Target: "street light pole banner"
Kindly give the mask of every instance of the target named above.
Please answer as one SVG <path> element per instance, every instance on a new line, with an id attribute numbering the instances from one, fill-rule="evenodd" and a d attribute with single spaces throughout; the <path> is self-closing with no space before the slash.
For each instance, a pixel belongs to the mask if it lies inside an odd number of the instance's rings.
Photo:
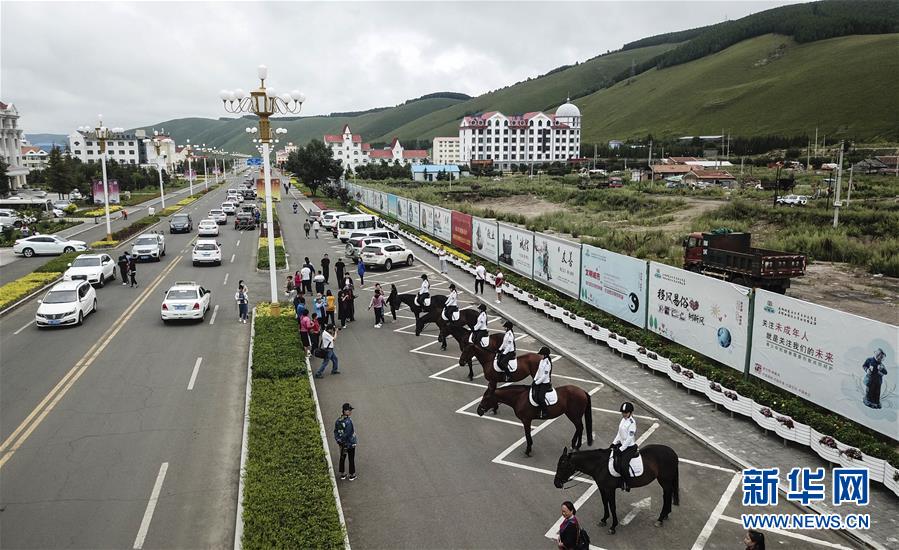
<path id="1" fill-rule="evenodd" d="M 452 211 L 452 245 L 468 252 L 472 252 L 472 216 L 458 211 Z"/>
<path id="2" fill-rule="evenodd" d="M 120 204 L 120 197 L 119 182 L 115 179 L 107 179 L 107 187 L 109 194 L 108 204 Z M 94 204 L 105 204 L 103 180 L 93 180 L 92 185 L 92 194 Z"/>
<path id="3" fill-rule="evenodd" d="M 276 178 L 270 178 L 272 195 L 272 200 L 276 202 L 281 201 L 281 190 L 280 179 Z M 257 178 L 257 195 L 260 199 L 264 200 L 266 196 L 264 178 Z"/>
<path id="4" fill-rule="evenodd" d="M 890 437 L 899 440 L 899 370 L 897 366 L 897 348 L 899 344 L 899 327 L 763 290 L 757 290 L 755 296 L 750 374 Z"/>
<path id="5" fill-rule="evenodd" d="M 744 371 L 748 345 L 750 288 L 722 281 L 699 274 L 651 261 L 649 282 L 648 329 L 669 339 L 742 372 Z"/>
<path id="6" fill-rule="evenodd" d="M 581 250 L 581 276 L 580 297 L 582 301 L 639 327 L 645 328 L 646 314 L 646 278 L 647 262 L 600 248 L 584 244 Z"/>
<path id="7" fill-rule="evenodd" d="M 429 234 L 434 235 L 434 208 L 431 206 L 424 203 L 420 203 L 420 229 Z"/>
<path id="8" fill-rule="evenodd" d="M 433 223 L 434 227 L 434 235 L 447 243 L 451 242 L 452 238 L 452 214 L 450 210 L 440 207 L 434 206 L 434 219 Z"/>
<path id="9" fill-rule="evenodd" d="M 505 266 L 514 271 L 531 278 L 533 269 L 533 232 L 502 223 L 497 224 L 499 234 L 498 263 Z"/>
<path id="10" fill-rule="evenodd" d="M 535 232 L 533 236 L 534 242 L 533 267 L 533 278 L 575 298 L 579 296 L 581 269 L 581 245 L 555 237 Z"/>
<path id="11" fill-rule="evenodd" d="M 473 235 L 472 249 L 473 253 L 494 263 L 498 263 L 498 234 L 496 221 L 474 217 L 472 220 L 472 231 Z"/>
<path id="12" fill-rule="evenodd" d="M 388 194 L 388 207 L 387 211 L 390 216 L 397 217 L 398 215 L 398 197 L 392 194 Z"/>

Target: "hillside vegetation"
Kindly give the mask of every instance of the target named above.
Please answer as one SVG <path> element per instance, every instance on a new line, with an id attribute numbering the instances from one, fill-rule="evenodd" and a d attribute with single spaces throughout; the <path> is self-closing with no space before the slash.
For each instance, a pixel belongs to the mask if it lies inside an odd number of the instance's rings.
<path id="1" fill-rule="evenodd" d="M 768 35 L 744 41 L 723 51 L 692 62 L 663 69 L 654 69 L 576 101 L 584 118 L 583 143 L 601 143 L 607 140 L 648 135 L 670 137 L 695 134 L 717 134 L 723 130 L 738 135 L 812 135 L 816 126 L 832 140 L 841 136 L 897 139 L 899 135 L 899 96 L 887 91 L 894 90 L 899 69 L 899 34 L 843 37 L 803 44 L 781 35 Z"/>

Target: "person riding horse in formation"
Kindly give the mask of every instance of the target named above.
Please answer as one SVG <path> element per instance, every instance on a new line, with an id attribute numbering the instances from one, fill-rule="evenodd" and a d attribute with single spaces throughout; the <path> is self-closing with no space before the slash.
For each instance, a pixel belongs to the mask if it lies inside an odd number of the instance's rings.
<path id="1" fill-rule="evenodd" d="M 471 340 L 473 344 L 480 345 L 481 339 L 487 336 L 488 333 L 487 328 L 488 319 L 487 318 L 487 308 L 485 304 L 480 304 L 478 308 L 479 314 L 473 330 Z"/>
<path id="2" fill-rule="evenodd" d="M 453 322 L 453 316 L 458 310 L 458 296 L 455 284 L 450 284 L 449 288 L 450 292 L 444 307 L 443 314 L 443 318 L 449 322 Z"/>
<path id="3" fill-rule="evenodd" d="M 504 334 L 502 343 L 498 351 L 497 364 L 500 369 L 504 372 L 507 377 L 510 373 L 509 362 L 516 357 L 515 335 L 513 331 L 514 326 L 511 321 L 507 321 L 502 325 L 506 330 Z"/>
<path id="4" fill-rule="evenodd" d="M 423 308 L 427 307 L 429 304 L 430 293 L 429 295 L 430 284 L 428 279 L 427 274 L 422 274 L 421 277 L 422 280 L 420 288 L 418 292 L 418 305 Z"/>
<path id="5" fill-rule="evenodd" d="M 543 346 L 538 353 L 542 356 L 537 372 L 534 376 L 532 384 L 534 401 L 537 402 L 540 409 L 540 419 L 544 419 L 548 418 L 548 406 L 546 400 L 546 394 L 552 391 L 551 378 L 552 366 L 551 355 L 551 351 L 547 346 Z"/>
<path id="6" fill-rule="evenodd" d="M 636 432 L 636 423 L 633 417 L 634 405 L 629 402 L 623 402 L 620 408 L 620 411 L 622 416 L 616 436 L 613 441 L 611 448 L 614 454 L 616 468 L 620 474 L 621 478 L 621 488 L 626 491 L 630 491 L 629 483 L 630 473 L 630 461 L 638 455 L 638 448 L 635 440 Z"/>

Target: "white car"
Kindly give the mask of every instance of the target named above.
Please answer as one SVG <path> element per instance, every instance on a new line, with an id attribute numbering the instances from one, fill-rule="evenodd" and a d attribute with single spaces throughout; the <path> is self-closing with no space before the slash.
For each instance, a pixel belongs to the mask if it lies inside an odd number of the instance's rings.
<path id="1" fill-rule="evenodd" d="M 198 236 L 219 236 L 219 229 L 218 224 L 215 220 L 206 218 L 200 221 L 198 225 Z"/>
<path id="2" fill-rule="evenodd" d="M 13 227 L 18 228 L 23 225 L 23 221 L 19 214 L 15 210 L 5 209 L 0 209 L 0 226 L 7 227 Z"/>
<path id="3" fill-rule="evenodd" d="M 226 200 L 233 203 L 238 204 L 242 203 L 244 199 L 242 195 L 236 192 L 232 193 L 230 191 L 227 195 Z"/>
<path id="4" fill-rule="evenodd" d="M 211 209 L 208 214 L 209 219 L 214 220 L 217 224 L 222 225 L 227 223 L 227 214 L 221 209 Z"/>
<path id="5" fill-rule="evenodd" d="M 221 209 L 226 215 L 231 215 L 236 214 L 237 209 L 237 205 L 233 202 L 223 202 Z"/>
<path id="6" fill-rule="evenodd" d="M 35 317 L 35 322 L 38 327 L 60 326 L 67 325 L 81 325 L 87 315 L 97 310 L 96 290 L 86 281 L 76 280 L 59 282 L 49 290 L 39 304 Z"/>
<path id="7" fill-rule="evenodd" d="M 64 210 L 73 203 L 69 202 L 71 201 L 65 200 L 61 200 L 53 201 L 52 205 L 54 209 Z"/>
<path id="8" fill-rule="evenodd" d="M 79 190 L 77 189 L 73 189 L 69 195 L 70 200 L 81 200 L 83 197 Z"/>
<path id="9" fill-rule="evenodd" d="M 349 214 L 346 212 L 336 211 L 332 211 L 326 213 L 322 215 L 321 220 L 321 225 L 325 228 L 329 229 L 333 229 L 337 224 L 339 218 Z"/>
<path id="10" fill-rule="evenodd" d="M 13 247 L 13 252 L 30 258 L 36 254 L 48 254 L 57 255 L 71 252 L 87 250 L 87 244 L 83 241 L 70 240 L 54 235 L 36 235 L 16 240 Z"/>
<path id="11" fill-rule="evenodd" d="M 210 298 L 211 292 L 192 281 L 177 282 L 167 290 L 161 308 L 161 318 L 163 322 L 180 319 L 187 319 L 202 320 L 205 316 L 210 307 Z"/>
<path id="12" fill-rule="evenodd" d="M 361 254 L 361 260 L 364 264 L 366 268 L 371 267 L 383 267 L 386 271 L 390 271 L 395 264 L 402 263 L 410 267 L 414 262 L 414 254 L 402 244 L 384 243 L 376 243 L 363 247 Z"/>
<path id="13" fill-rule="evenodd" d="M 81 280 L 85 280 L 89 283 L 98 285 L 103 287 L 107 281 L 116 279 L 116 265 L 112 258 L 107 254 L 83 254 L 74 259 L 71 263 L 68 264 L 68 269 L 63 273 L 63 281 Z"/>
<path id="14" fill-rule="evenodd" d="M 222 261 L 222 251 L 220 245 L 215 240 L 209 239 L 198 239 L 192 251 L 192 262 L 194 266 L 204 263 L 211 263 L 215 265 L 221 265 Z"/>
<path id="15" fill-rule="evenodd" d="M 135 257 L 137 261 L 147 260 L 160 261 L 165 254 L 165 239 L 163 233 L 147 233 L 139 235 L 132 245 L 131 250 L 131 255 Z"/>
<path id="16" fill-rule="evenodd" d="M 808 203 L 808 199 L 806 196 L 796 195 L 785 195 L 787 196 L 778 197 L 776 203 L 781 204 L 788 205 L 792 207 L 797 205 L 802 206 L 806 205 Z"/>

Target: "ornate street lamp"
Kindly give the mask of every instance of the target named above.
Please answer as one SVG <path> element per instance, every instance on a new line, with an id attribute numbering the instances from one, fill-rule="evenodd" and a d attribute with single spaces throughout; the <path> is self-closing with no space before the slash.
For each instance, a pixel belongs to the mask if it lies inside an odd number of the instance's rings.
<path id="1" fill-rule="evenodd" d="M 161 149 L 164 144 L 172 143 L 171 138 L 160 138 L 158 131 L 154 131 L 154 137 L 151 139 L 144 139 L 143 142 L 146 145 L 153 145 L 156 155 L 156 162 L 159 179 L 160 194 L 161 202 L 161 208 L 165 210 L 165 199 L 163 185 L 162 165 L 164 164 L 167 155 L 161 155 Z"/>
<path id="2" fill-rule="evenodd" d="M 109 196 L 106 165 L 107 154 L 106 149 L 106 142 L 113 139 L 115 135 L 123 132 L 123 128 L 113 128 L 111 130 L 103 125 L 102 115 L 98 115 L 99 122 L 96 128 L 92 128 L 88 126 L 79 127 L 79 132 L 88 133 L 93 130 L 95 138 L 97 139 L 101 154 L 102 178 L 103 182 L 106 228 L 106 240 L 111 242 L 112 238 L 109 203 Z"/>
<path id="3" fill-rule="evenodd" d="M 267 67 L 263 64 L 258 68 L 259 87 L 248 93 L 241 89 L 220 91 L 220 96 L 226 112 L 234 114 L 243 113 L 255 114 L 258 118 L 258 128 L 247 129 L 248 133 L 256 135 L 262 144 L 264 187 L 266 196 L 265 205 L 266 209 L 270 283 L 272 310 L 273 315 L 279 315 L 274 234 L 272 230 L 273 215 L 271 183 L 271 168 L 269 158 L 269 146 L 274 137 L 270 125 L 270 116 L 278 114 L 297 114 L 301 111 L 305 96 L 297 90 L 279 95 L 270 87 L 266 89 Z M 277 129 L 276 133 L 286 133 L 285 129 Z"/>

